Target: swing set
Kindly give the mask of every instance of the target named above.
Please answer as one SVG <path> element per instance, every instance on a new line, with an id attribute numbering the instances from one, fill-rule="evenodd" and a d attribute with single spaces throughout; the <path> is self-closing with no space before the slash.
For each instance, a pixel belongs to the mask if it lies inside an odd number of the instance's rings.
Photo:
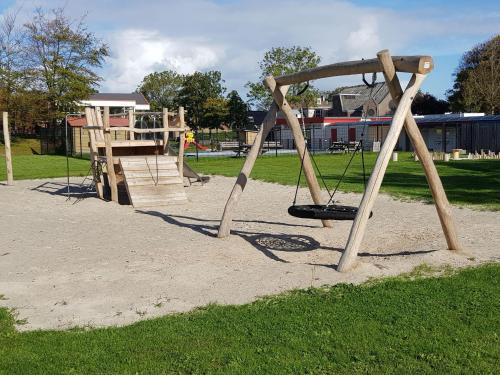
<path id="1" fill-rule="evenodd" d="M 274 100 L 266 116 L 226 203 L 217 236 L 223 238 L 229 236 L 233 216 L 239 199 L 245 187 L 252 169 L 268 134 L 274 126 L 278 111 L 282 112 L 295 140 L 296 149 L 301 161 L 301 166 L 293 204 L 288 210 L 289 214 L 296 217 L 310 219 L 320 219 L 324 227 L 329 228 L 333 227 L 332 220 L 354 220 L 348 240 L 336 270 L 343 272 L 352 268 L 356 259 L 377 196 L 393 150 L 404 127 L 424 170 L 435 204 L 445 238 L 449 250 L 459 250 L 460 246 L 447 197 L 436 169 L 420 131 L 411 113 L 411 104 L 427 74 L 433 70 L 433 61 L 431 56 L 391 56 L 388 50 L 377 52 L 377 59 L 372 59 L 344 62 L 327 65 L 277 77 L 267 76 L 263 83 L 270 91 Z M 322 201 L 320 186 L 313 165 L 314 159 L 308 151 L 299 122 L 286 98 L 290 85 L 302 83 L 323 78 L 347 75 L 362 74 L 364 83 L 369 86 L 374 84 L 375 76 L 377 72 L 382 72 L 389 89 L 390 94 L 397 107 L 388 132 L 368 181 L 364 176 L 365 190 L 359 207 L 335 205 L 334 196 L 351 163 L 356 152 L 354 152 L 342 176 L 331 195 L 318 168 L 318 171 L 330 198 L 326 204 Z M 314 204 L 306 205 L 296 205 L 297 192 L 302 174 L 304 175 Z M 404 92 L 396 72 L 413 73 Z M 373 81 L 370 85 L 363 76 L 368 73 L 373 73 Z M 361 152 L 363 167 L 364 161 L 362 142 L 355 149 Z"/>

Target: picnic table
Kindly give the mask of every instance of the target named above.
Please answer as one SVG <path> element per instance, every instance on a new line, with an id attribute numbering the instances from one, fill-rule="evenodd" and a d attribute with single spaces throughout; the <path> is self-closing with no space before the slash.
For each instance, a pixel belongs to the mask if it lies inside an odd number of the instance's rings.
<path id="1" fill-rule="evenodd" d="M 348 153 L 357 149 L 360 143 L 359 141 L 351 141 L 349 142 L 333 142 L 329 148 L 328 149 L 329 153 L 340 152 L 346 152 Z"/>

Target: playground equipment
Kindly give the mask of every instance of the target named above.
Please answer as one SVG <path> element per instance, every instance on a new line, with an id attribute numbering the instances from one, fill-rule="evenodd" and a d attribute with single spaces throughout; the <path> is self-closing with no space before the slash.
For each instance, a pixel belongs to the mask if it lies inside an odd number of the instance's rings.
<path id="1" fill-rule="evenodd" d="M 169 112 L 165 109 L 160 113 L 163 118 L 163 128 L 135 128 L 134 111 L 128 111 L 129 121 L 129 127 L 110 127 L 110 118 L 109 107 L 104 107 L 103 111 L 98 107 L 94 108 L 86 107 L 85 114 L 88 125 L 83 128 L 89 130 L 91 160 L 97 194 L 100 198 L 104 198 L 106 187 L 110 189 L 110 196 L 112 201 L 118 202 L 120 194 L 125 192 L 134 208 L 166 205 L 185 202 L 187 198 L 184 189 L 184 147 L 179 147 L 179 154 L 170 155 L 169 138 L 169 132 L 178 132 L 182 146 L 185 132 L 184 109 L 180 106 L 177 113 Z M 161 140 L 156 137 L 152 140 L 135 139 L 135 134 L 157 134 L 162 134 Z M 112 132 L 126 131 L 129 135 L 127 140 L 112 140 Z"/>
<path id="2" fill-rule="evenodd" d="M 11 150 L 10 137 L 8 122 L 8 112 L 3 112 L 3 133 L 4 141 L 5 157 L 6 163 L 7 181 L 7 185 L 12 185 L 14 184 L 12 164 Z"/>
<path id="3" fill-rule="evenodd" d="M 438 174 L 423 138 L 411 113 L 411 104 L 425 77 L 433 68 L 433 61 L 431 56 L 404 56 L 392 57 L 387 49 L 377 53 L 377 59 L 351 61 L 332 64 L 277 77 L 268 76 L 263 83 L 270 91 L 274 100 L 266 116 L 227 201 L 218 231 L 218 237 L 223 238 L 230 234 L 232 218 L 239 199 L 245 187 L 254 164 L 268 134 L 275 124 L 277 112 L 281 110 L 293 134 L 298 155 L 301 159 L 304 173 L 315 207 L 321 210 L 329 207 L 322 202 L 320 187 L 314 171 L 299 123 L 286 98 L 286 94 L 290 85 L 323 78 L 346 75 L 383 72 L 392 98 L 398 105 L 385 141 L 382 146 L 364 193 L 359 207 L 356 211 L 347 243 L 337 268 L 340 271 L 347 271 L 352 267 L 358 253 L 375 200 L 377 196 L 393 150 L 396 145 L 403 126 L 424 169 L 449 250 L 458 250 L 460 246 L 448 201 Z M 401 86 L 396 72 L 412 73 L 412 77 L 404 91 Z M 331 215 L 320 217 L 324 227 L 332 228 Z"/>
<path id="4" fill-rule="evenodd" d="M 195 147 L 199 150 L 204 150 L 202 151 L 208 150 L 208 147 L 201 145 L 203 144 L 198 143 L 194 137 L 194 133 L 191 131 L 187 131 L 186 134 L 184 145 L 184 149 L 187 149 L 190 145 L 191 143 L 195 145 Z"/>

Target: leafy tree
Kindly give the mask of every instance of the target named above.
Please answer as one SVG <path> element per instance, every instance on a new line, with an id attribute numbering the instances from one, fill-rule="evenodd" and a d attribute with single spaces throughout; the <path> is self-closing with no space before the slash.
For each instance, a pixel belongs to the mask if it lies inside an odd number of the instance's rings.
<path id="1" fill-rule="evenodd" d="M 242 100 L 237 91 L 233 90 L 228 95 L 228 112 L 227 121 L 229 126 L 233 129 L 243 129 L 247 126 L 249 122 L 248 117 L 248 107 L 246 103 Z"/>
<path id="2" fill-rule="evenodd" d="M 463 95 L 465 106 L 469 111 L 479 111 L 494 114 L 500 112 L 500 34 L 487 43 L 483 51 L 478 65 L 469 73 L 464 85 Z"/>
<path id="3" fill-rule="evenodd" d="M 455 73 L 455 81 L 452 89 L 447 92 L 449 102 L 452 110 L 456 112 L 465 111 L 483 111 L 488 112 L 495 111 L 494 100 L 497 104 L 500 102 L 498 94 L 499 79 L 500 49 L 498 45 L 500 42 L 500 35 L 498 35 L 483 43 L 478 44 L 464 54 Z M 480 87 L 482 83 L 484 86 Z"/>
<path id="4" fill-rule="evenodd" d="M 411 109 L 413 114 L 423 115 L 430 114 L 443 114 L 449 110 L 449 104 L 447 101 L 438 99 L 434 96 L 427 92 L 423 94 L 420 90 L 416 95 L 413 101 Z"/>
<path id="5" fill-rule="evenodd" d="M 164 108 L 169 108 L 171 109 L 177 106 L 178 102 L 178 95 L 182 88 L 185 79 L 185 75 L 181 75 L 174 71 L 170 70 L 167 71 L 151 73 L 144 78 L 137 90 L 145 96 L 149 102 L 153 110 L 158 111 Z"/>
<path id="6" fill-rule="evenodd" d="M 226 121 L 228 114 L 228 104 L 227 100 L 221 97 L 217 97 L 215 98 L 208 98 L 203 104 L 203 126 L 212 129 L 217 129 L 220 125 Z"/>
<path id="7" fill-rule="evenodd" d="M 26 33 L 25 58 L 28 64 L 33 81 L 33 88 L 45 93 L 46 99 L 52 118 L 60 117 L 63 113 L 74 110 L 77 102 L 89 96 L 95 89 L 101 79 L 93 69 L 101 67 L 105 57 L 109 55 L 108 47 L 95 37 L 93 33 L 88 31 L 84 23 L 84 16 L 76 23 L 65 15 L 63 8 L 54 9 L 49 14 L 40 8 L 36 11 L 33 19 L 25 24 Z"/>
<path id="8" fill-rule="evenodd" d="M 205 112 L 207 108 L 205 104 L 208 99 L 214 99 L 221 98 L 225 90 L 222 78 L 220 71 L 209 71 L 204 73 L 196 72 L 193 74 L 185 77 L 183 86 L 179 93 L 178 98 L 179 103 L 187 109 L 186 117 L 190 126 L 196 129 L 201 127 L 208 126 L 205 122 Z"/>
<path id="9" fill-rule="evenodd" d="M 294 47 L 276 47 L 266 52 L 263 59 L 259 64 L 261 72 L 258 82 L 249 82 L 245 85 L 249 90 L 248 97 L 250 103 L 260 109 L 267 109 L 272 102 L 272 97 L 268 90 L 261 82 L 269 75 L 276 76 L 292 73 L 306 69 L 317 67 L 320 61 L 320 57 L 309 47 L 292 46 Z M 306 106 L 313 104 L 319 92 L 310 85 L 300 97 L 296 95 L 306 87 L 306 83 L 299 84 L 291 85 L 287 97 L 290 104 L 297 107 L 301 105 Z"/>

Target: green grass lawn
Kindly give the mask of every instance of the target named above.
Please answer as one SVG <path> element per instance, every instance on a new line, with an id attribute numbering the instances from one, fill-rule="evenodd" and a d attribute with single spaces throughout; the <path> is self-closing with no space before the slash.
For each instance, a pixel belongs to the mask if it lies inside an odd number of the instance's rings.
<path id="1" fill-rule="evenodd" d="M 500 195 L 497 190 L 500 185 L 500 160 L 463 160 L 465 161 L 436 162 L 437 167 L 450 201 L 455 204 L 472 206 L 492 210 L 500 210 Z M 431 202 L 431 197 L 421 165 L 413 160 L 410 153 L 400 153 L 398 162 L 390 162 L 381 190 L 400 198 L 416 199 Z M 13 166 L 15 179 L 25 179 L 62 177 L 66 175 L 66 160 L 64 156 L 31 155 L 39 145 L 39 140 L 25 140 L 13 142 Z M 300 159 L 295 155 L 286 155 L 277 157 L 265 155 L 259 158 L 253 171 L 251 177 L 260 180 L 295 186 L 300 168 Z M 237 176 L 245 158 L 226 157 L 222 158 L 209 158 L 200 158 L 198 162 L 193 158 L 186 159 L 195 170 L 202 173 L 229 176 Z M 314 156 L 330 189 L 337 182 L 345 167 L 350 156 L 342 154 L 322 154 Z M 361 160 L 358 154 L 339 189 L 343 191 L 363 192 Z M 84 176 L 89 170 L 89 161 L 75 158 L 70 158 L 70 176 Z M 368 175 L 374 165 L 377 154 L 367 152 L 365 156 Z M 0 157 L 0 181 L 6 179 L 5 164 L 3 157 Z M 302 187 L 306 180 L 302 177 Z M 0 156 L 4 150 L 0 147 Z"/>
<path id="2" fill-rule="evenodd" d="M 446 162 L 436 161 L 437 168 L 450 201 L 455 204 L 464 205 L 470 205 L 491 210 L 500 210 L 500 160 L 465 160 Z M 430 202 L 432 198 L 420 163 L 413 160 L 410 153 L 400 153 L 398 162 L 390 162 L 389 166 L 382 185 L 382 191 L 389 193 L 397 197 L 421 200 Z M 295 155 L 274 157 L 270 156 L 259 157 L 250 177 L 255 179 L 283 184 L 292 185 L 296 184 L 300 168 L 300 159 Z M 209 174 L 229 176 L 237 176 L 245 158 L 200 158 L 198 162 L 192 159 L 187 159 L 191 166 L 198 172 Z M 350 156 L 342 154 L 320 154 L 315 156 L 319 168 L 329 188 L 335 185 L 344 170 Z M 363 192 L 363 186 L 361 159 L 358 154 L 354 160 L 339 190 L 350 192 Z M 365 153 L 366 168 L 368 176 L 374 164 L 377 154 L 373 153 Z M 305 186 L 305 180 L 302 176 L 302 185 Z"/>
<path id="3" fill-rule="evenodd" d="M 11 151 L 12 155 L 33 155 L 40 154 L 41 152 L 40 140 L 32 138 L 23 138 L 15 137 L 11 139 Z M 0 155 L 4 156 L 5 152 L 3 142 L 3 137 L 0 143 Z"/>
<path id="4" fill-rule="evenodd" d="M 500 265 L 487 265 L 479 268 L 462 270 L 450 276 L 425 278 L 393 278 L 358 286 L 346 285 L 292 292 L 240 306 L 211 306 L 189 313 L 159 318 L 119 328 L 59 331 L 16 332 L 13 327 L 14 318 L 5 310 L 0 310 L 0 374 L 104 374 L 217 373 L 276 374 L 314 373 L 319 374 L 404 374 L 500 374 Z"/>
<path id="5" fill-rule="evenodd" d="M 16 155 L 12 156 L 14 180 L 50 178 L 57 177 L 62 177 L 66 176 L 66 159 L 64 156 L 50 155 Z M 70 176 L 84 176 L 88 173 L 90 165 L 89 160 L 74 158 L 69 158 Z M 0 157 L 0 181 L 6 180 L 6 169 L 4 157 Z"/>

